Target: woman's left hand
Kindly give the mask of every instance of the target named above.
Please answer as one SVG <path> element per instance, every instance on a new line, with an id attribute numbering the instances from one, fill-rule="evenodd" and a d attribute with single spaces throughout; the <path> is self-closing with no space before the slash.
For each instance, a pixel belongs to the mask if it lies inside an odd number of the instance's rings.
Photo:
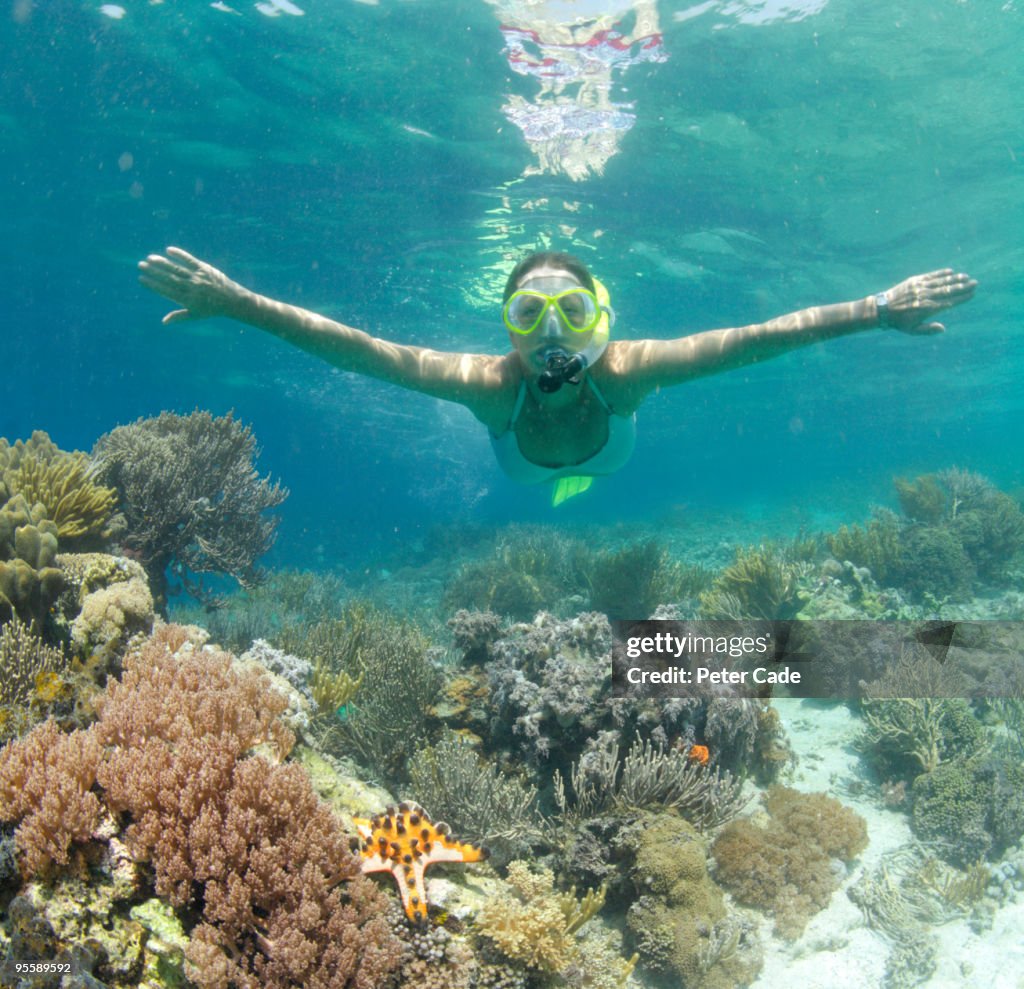
<path id="1" fill-rule="evenodd" d="M 885 324 L 908 334 L 926 335 L 944 332 L 945 325 L 932 319 L 939 312 L 970 300 L 978 283 L 967 275 L 947 268 L 908 278 L 885 292 L 888 304 Z"/>

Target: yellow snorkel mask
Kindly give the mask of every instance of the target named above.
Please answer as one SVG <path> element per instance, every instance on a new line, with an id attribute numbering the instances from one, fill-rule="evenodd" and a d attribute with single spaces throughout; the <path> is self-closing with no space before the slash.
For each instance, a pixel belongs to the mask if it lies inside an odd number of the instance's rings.
<path id="1" fill-rule="evenodd" d="M 614 315 L 606 287 L 594 278 L 595 292 L 578 285 L 567 286 L 563 276 L 539 276 L 525 281 L 528 286 L 514 292 L 503 306 L 503 319 L 509 331 L 519 337 L 534 337 L 537 344 L 528 349 L 530 362 L 543 369 L 538 378 L 538 388 L 547 393 L 558 391 L 565 383 L 579 384 L 586 369 L 600 358 L 607 346 Z M 518 344 L 521 353 L 527 349 Z"/>

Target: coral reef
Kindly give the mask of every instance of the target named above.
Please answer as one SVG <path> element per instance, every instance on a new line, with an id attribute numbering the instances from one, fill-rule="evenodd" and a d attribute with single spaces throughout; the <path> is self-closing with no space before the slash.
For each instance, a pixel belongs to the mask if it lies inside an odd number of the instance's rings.
<path id="1" fill-rule="evenodd" d="M 882 584 L 887 582 L 900 565 L 900 523 L 897 514 L 885 509 L 876 509 L 872 518 L 865 527 L 843 525 L 836 533 L 825 536 L 830 553 L 839 561 L 850 561 L 854 564 L 868 569 L 875 580 Z"/>
<path id="2" fill-rule="evenodd" d="M 874 870 L 862 874 L 848 889 L 849 898 L 860 907 L 868 924 L 885 937 L 891 947 L 887 961 L 884 985 L 893 989 L 907 989 L 927 981 L 936 970 L 937 940 L 928 928 L 955 918 L 969 915 L 980 902 L 990 878 L 988 869 L 977 864 L 962 872 L 939 863 L 920 846 L 912 844 L 886 856 Z"/>
<path id="3" fill-rule="evenodd" d="M 312 665 L 309 661 L 275 648 L 267 641 L 260 639 L 251 641 L 251 646 L 240 658 L 245 661 L 252 661 L 287 682 L 292 689 L 301 693 L 309 699 L 313 699 L 309 684 L 312 673 Z"/>
<path id="4" fill-rule="evenodd" d="M 493 659 L 487 670 L 497 714 L 494 729 L 499 742 L 508 742 L 516 752 L 532 762 L 544 762 L 555 750 L 563 760 L 572 758 L 595 732 L 607 713 L 606 693 L 610 684 L 611 631 L 604 614 L 584 613 L 563 623 L 543 611 L 532 624 L 514 624 L 492 647 Z"/>
<path id="5" fill-rule="evenodd" d="M 480 756 L 473 745 L 462 736 L 450 731 L 436 745 L 424 748 L 410 767 L 411 786 L 421 802 L 433 809 L 436 815 L 453 824 L 456 830 L 474 841 L 486 844 L 497 864 L 506 862 L 517 854 L 525 854 L 542 836 L 542 820 L 537 809 L 537 791 L 535 787 L 503 772 Z"/>
<path id="6" fill-rule="evenodd" d="M 88 457 L 82 452 L 69 453 L 59 450 L 44 431 L 35 431 L 28 441 L 17 441 L 12 447 L 6 439 L 0 438 L 0 488 L 6 488 L 7 496 L 22 495 L 30 506 L 42 505 L 44 517 L 56 523 L 58 537 L 65 549 L 81 548 L 91 543 L 98 544 L 109 535 L 107 524 L 116 505 L 116 491 L 96 484 Z"/>
<path id="7" fill-rule="evenodd" d="M 264 576 L 255 561 L 271 547 L 278 520 L 263 514 L 285 500 L 288 490 L 259 476 L 253 463 L 258 453 L 252 432 L 229 415 L 217 418 L 198 410 L 184 417 L 170 413 L 118 427 L 98 440 L 93 452 L 98 477 L 116 489 L 127 524 L 125 547 L 138 555 L 146 570 L 154 596 L 162 606 L 166 600 L 168 570 L 174 574 L 188 591 L 201 600 L 211 599 L 201 582 L 202 573 L 227 574 L 245 588 L 260 582 Z"/>
<path id="8" fill-rule="evenodd" d="M 952 531 L 943 526 L 925 526 L 916 525 L 905 528 L 901 533 L 899 562 L 889 574 L 889 579 L 919 601 L 926 593 L 962 601 L 968 597 L 976 578 L 976 570 L 961 542 Z"/>
<path id="9" fill-rule="evenodd" d="M 771 818 L 766 827 L 761 827 L 748 818 L 732 821 L 719 834 L 712 847 L 716 868 L 716 879 L 733 893 L 739 902 L 773 911 L 776 934 L 791 939 L 798 937 L 811 916 L 826 906 L 839 883 L 831 859 L 852 860 L 867 846 L 867 832 L 864 820 L 834 799 L 823 794 L 804 794 L 785 787 L 773 786 L 764 801 Z"/>
<path id="10" fill-rule="evenodd" d="M 1016 500 L 995 488 L 989 480 L 978 474 L 955 468 L 951 468 L 937 473 L 938 482 L 949 494 L 949 525 L 962 544 L 981 578 L 989 580 L 996 579 L 1004 575 L 1007 566 L 1024 548 L 1024 513 Z"/>
<path id="11" fill-rule="evenodd" d="M 714 620 L 736 620 L 746 618 L 773 620 L 785 620 L 794 618 L 804 602 L 798 591 L 797 579 L 799 571 L 797 564 L 787 560 L 781 552 L 765 546 L 739 548 L 733 562 L 716 577 L 711 587 L 700 596 L 700 609 L 702 616 Z"/>
<path id="12" fill-rule="evenodd" d="M 68 590 L 74 592 L 78 603 L 78 613 L 72 623 L 70 632 L 72 646 L 79 655 L 94 657 L 109 665 L 123 654 L 131 637 L 135 635 L 146 635 L 152 630 L 154 619 L 154 605 L 143 568 L 134 560 L 94 553 L 77 555 L 59 554 L 57 562 L 65 576 Z"/>
<path id="13" fill-rule="evenodd" d="M 404 958 L 399 973 L 400 987 L 410 989 L 474 989 L 479 983 L 476 959 L 470 946 L 464 939 L 457 939 L 443 926 L 432 927 L 422 924 L 409 924 L 403 932 L 395 920 L 391 922 L 411 949 Z"/>
<path id="14" fill-rule="evenodd" d="M 500 635 L 503 623 L 501 617 L 493 612 L 460 609 L 446 622 L 451 631 L 455 647 L 462 655 L 465 665 L 476 665 L 488 662 L 492 657 L 491 647 Z"/>
<path id="15" fill-rule="evenodd" d="M 354 754 L 369 768 L 384 778 L 404 778 L 407 759 L 417 751 L 427 737 L 428 713 L 440 690 L 441 674 L 429 656 L 429 641 L 414 625 L 364 604 L 347 605 L 340 619 L 316 624 L 312 627 L 290 629 L 277 640 L 286 651 L 321 663 L 324 675 L 339 676 L 344 673 L 353 681 L 362 680 L 357 694 L 347 706 L 343 720 L 335 719 L 322 744 L 339 746 L 345 754 Z"/>
<path id="16" fill-rule="evenodd" d="M 709 747 L 719 768 L 731 767 L 735 773 L 752 775 L 764 784 L 773 782 L 793 756 L 787 742 L 780 717 L 770 700 L 763 699 L 714 697 L 707 701 L 700 735 Z"/>
<path id="17" fill-rule="evenodd" d="M 54 864 L 65 865 L 69 862 L 73 843 L 88 841 L 99 822 L 101 805 L 93 790 L 102 753 L 102 743 L 94 730 L 62 733 L 55 722 L 48 720 L 35 728 L 24 738 L 11 743 L 0 751 L 0 820 L 18 823 L 15 834 L 22 873 L 27 876 L 47 871 Z"/>
<path id="18" fill-rule="evenodd" d="M 491 612 L 521 621 L 530 621 L 540 609 L 558 610 L 558 602 L 584 592 L 587 585 L 582 569 L 589 558 L 589 550 L 584 543 L 545 529 L 513 526 L 500 536 L 489 558 L 465 563 L 450 582 L 444 597 L 444 606 L 449 610 L 465 609 Z"/>
<path id="19" fill-rule="evenodd" d="M 212 610 L 193 598 L 179 597 L 170 603 L 169 618 L 180 624 L 200 624 L 209 631 L 211 640 L 238 653 L 248 650 L 258 638 L 279 645 L 281 635 L 295 635 L 295 630 L 331 620 L 343 609 L 349 593 L 340 575 L 328 572 L 315 572 L 286 569 L 269 571 L 263 583 L 220 598 L 216 609 Z"/>
<path id="20" fill-rule="evenodd" d="M 894 478 L 893 482 L 903 515 L 912 521 L 928 525 L 938 524 L 950 511 L 950 501 L 949 494 L 939 482 L 937 474 L 920 475 L 913 480 L 899 477 Z"/>
<path id="21" fill-rule="evenodd" d="M 746 804 L 740 780 L 678 750 L 664 750 L 637 736 L 623 760 L 619 759 L 619 748 L 613 739 L 605 739 L 603 746 L 590 748 L 590 757 L 573 765 L 571 773 L 572 797 L 568 794 L 560 772 L 555 775 L 555 799 L 564 817 L 573 822 L 607 812 L 621 813 L 631 810 L 655 807 L 675 810 L 684 819 L 701 830 L 717 827 L 736 816 Z"/>
<path id="22" fill-rule="evenodd" d="M 294 738 L 278 718 L 288 701 L 268 689 L 267 679 L 252 672 L 237 673 L 228 654 L 195 647 L 181 627 L 164 626 L 144 644 L 128 653 L 121 681 L 112 680 L 96 704 L 99 720 L 91 729 L 64 734 L 49 721 L 0 755 L 5 813 L 18 822 L 16 837 L 23 870 L 30 873 L 66 861 L 75 843 L 101 838 L 94 825 L 102 807 L 127 825 L 122 836 L 134 859 L 150 864 L 157 893 L 176 907 L 194 909 L 199 916 L 187 949 L 186 974 L 203 989 L 309 986 L 377 989 L 398 965 L 402 949 L 382 915 L 385 898 L 360 873 L 359 858 L 351 854 L 340 823 L 316 797 L 300 767 L 280 764 Z M 253 753 L 254 746 L 265 750 L 270 758 Z"/>
<path id="23" fill-rule="evenodd" d="M 866 528 L 844 527 L 827 539 L 830 550 L 840 561 L 846 560 L 869 569 L 878 583 L 895 585 L 921 600 L 929 595 L 962 599 L 971 592 L 978 580 L 991 581 L 1002 577 L 1013 559 L 1024 549 L 1024 513 L 1011 496 L 999 491 L 985 477 L 955 468 L 910 479 L 897 478 L 894 482 L 903 513 L 902 518 L 881 508 Z"/>
<path id="24" fill-rule="evenodd" d="M 550 870 L 531 871 L 526 862 L 516 861 L 509 865 L 508 879 L 515 895 L 490 900 L 478 914 L 477 923 L 480 933 L 508 957 L 539 973 L 561 976 L 568 984 L 613 987 L 625 985 L 637 958 L 626 961 L 605 951 L 593 951 L 592 942 L 579 936 L 580 929 L 599 912 L 604 902 L 605 890 L 589 890 L 582 899 L 577 899 L 575 887 L 564 893 L 554 890 L 554 876 Z"/>
<path id="25" fill-rule="evenodd" d="M 27 625 L 15 617 L 0 627 L 0 740 L 19 731 L 28 713 L 27 708 L 45 685 L 47 676 L 62 673 L 68 664 L 62 649 L 46 645 Z"/>
<path id="26" fill-rule="evenodd" d="M 480 940 L 449 916 L 444 919 L 449 926 L 416 924 L 407 919 L 401 909 L 389 908 L 388 922 L 407 947 L 398 974 L 397 989 L 538 989 L 536 981 L 528 970 L 507 960 L 498 960 L 499 953 L 495 950 L 482 948 Z"/>
<path id="27" fill-rule="evenodd" d="M 486 669 L 480 666 L 473 666 L 459 671 L 450 671 L 444 681 L 440 692 L 430 710 L 431 720 L 442 722 L 447 729 L 463 733 L 472 738 L 482 738 L 489 735 L 492 712 L 490 703 L 491 691 Z"/>
<path id="28" fill-rule="evenodd" d="M 968 758 L 982 749 L 985 743 L 981 726 L 974 717 L 966 701 L 960 698 L 921 696 L 923 697 L 865 699 L 862 703 L 865 726 L 864 744 L 873 760 L 887 778 L 893 776 L 911 782 L 920 772 L 931 773 L 943 762 Z"/>
<path id="29" fill-rule="evenodd" d="M 672 814 L 656 813 L 641 816 L 616 836 L 616 852 L 626 859 L 634 893 L 626 921 L 644 967 L 667 978 L 669 984 L 704 989 L 718 989 L 748 984 L 761 968 L 761 951 L 752 925 L 726 912 L 723 895 L 708 874 L 706 843 L 691 825 Z"/>
<path id="30" fill-rule="evenodd" d="M 466 737 L 449 731 L 436 744 L 423 749 L 410 771 L 413 789 L 424 804 L 429 805 L 437 815 L 452 823 L 459 832 L 486 845 L 497 864 L 505 863 L 516 853 L 522 854 L 541 839 L 543 822 L 537 806 L 538 797 L 537 788 L 503 772 L 493 763 L 483 759 Z"/>
<path id="31" fill-rule="evenodd" d="M 519 621 L 530 621 L 541 609 L 563 617 L 580 609 L 588 599 L 593 610 L 602 612 L 612 619 L 641 619 L 650 616 L 658 606 L 694 597 L 708 584 L 711 575 L 700 566 L 686 567 L 673 560 L 667 550 L 653 539 L 624 543 L 613 549 L 592 550 L 587 543 L 548 531 L 513 526 L 499 539 L 490 558 L 464 564 L 449 585 L 444 598 L 447 608 L 488 611 Z"/>
<path id="32" fill-rule="evenodd" d="M 88 882 L 76 876 L 61 876 L 51 883 L 29 882 L 10 903 L 6 913 L 11 938 L 8 952 L 11 959 L 54 962 L 66 965 L 71 975 L 43 974 L 14 977 L 10 964 L 0 963 L 0 982 L 15 989 L 54 989 L 62 985 L 96 989 L 105 986 L 130 986 L 138 983 L 140 974 L 152 957 L 145 929 L 126 914 L 117 887 L 111 883 Z"/>
<path id="33" fill-rule="evenodd" d="M 916 777 L 911 788 L 911 821 L 915 834 L 953 864 L 967 866 L 987 857 L 995 859 L 1024 835 L 1024 767 L 1017 758 L 1003 754 L 977 754 L 972 758 L 959 759 L 940 764 L 932 771 Z"/>
<path id="34" fill-rule="evenodd" d="M 696 596 L 710 582 L 710 575 L 700 567 L 686 568 L 671 559 L 669 553 L 654 540 L 650 539 L 639 543 L 628 544 L 614 550 L 603 550 L 596 552 L 586 565 L 585 574 L 589 586 L 591 607 L 606 614 L 611 619 L 645 619 L 652 615 L 658 606 Z"/>
<path id="35" fill-rule="evenodd" d="M 47 517 L 41 505 L 31 506 L 22 495 L 14 495 L 0 507 L 0 624 L 16 615 L 27 624 L 35 624 L 40 631 L 44 628 L 49 611 L 63 588 L 63 575 L 54 565 L 57 554 L 57 525 Z"/>
<path id="36" fill-rule="evenodd" d="M 997 717 L 1004 727 L 1006 732 L 1006 744 L 1013 753 L 1024 760 L 1024 692 L 1016 696 L 999 697 L 989 698 L 988 704 L 993 714 Z"/>
<path id="37" fill-rule="evenodd" d="M 346 671 L 331 672 L 322 656 L 318 657 L 313 667 L 309 685 L 312 697 L 321 715 L 328 717 L 340 716 L 357 694 L 365 676 L 364 672 L 355 678 Z"/>

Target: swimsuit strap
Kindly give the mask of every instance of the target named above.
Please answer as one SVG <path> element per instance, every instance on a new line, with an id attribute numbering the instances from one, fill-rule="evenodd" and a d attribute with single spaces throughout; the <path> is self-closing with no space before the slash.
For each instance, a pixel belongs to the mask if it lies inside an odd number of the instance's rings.
<path id="1" fill-rule="evenodd" d="M 525 401 L 526 395 L 526 383 L 525 378 L 521 378 L 519 387 L 514 405 L 506 431 L 513 431 L 517 422 Z"/>
<path id="2" fill-rule="evenodd" d="M 592 393 L 596 398 L 606 413 L 610 416 L 615 414 L 591 375 L 588 375 L 587 380 L 590 386 Z"/>

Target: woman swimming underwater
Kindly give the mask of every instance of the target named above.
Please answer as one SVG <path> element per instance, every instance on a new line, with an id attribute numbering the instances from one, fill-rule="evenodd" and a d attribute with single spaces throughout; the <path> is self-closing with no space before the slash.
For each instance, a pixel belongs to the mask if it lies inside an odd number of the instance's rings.
<path id="1" fill-rule="evenodd" d="M 386 341 L 301 308 L 260 296 L 177 247 L 168 247 L 166 255 L 150 255 L 140 263 L 140 282 L 181 307 L 164 316 L 164 324 L 223 315 L 266 331 L 346 371 L 360 373 L 463 405 L 488 428 L 499 463 L 513 479 L 530 484 L 555 480 L 554 505 L 586 489 L 594 476 L 616 472 L 631 455 L 635 438 L 635 411 L 652 391 L 770 358 L 809 344 L 877 327 L 918 335 L 943 332 L 935 315 L 972 298 L 977 282 L 948 268 L 908 278 L 889 290 L 854 301 L 805 309 L 758 324 L 708 331 L 669 340 L 609 340 L 615 318 L 605 289 L 575 256 L 550 252 L 531 254 L 513 268 L 504 291 L 503 316 L 513 351 L 502 356 L 444 352 Z"/>

